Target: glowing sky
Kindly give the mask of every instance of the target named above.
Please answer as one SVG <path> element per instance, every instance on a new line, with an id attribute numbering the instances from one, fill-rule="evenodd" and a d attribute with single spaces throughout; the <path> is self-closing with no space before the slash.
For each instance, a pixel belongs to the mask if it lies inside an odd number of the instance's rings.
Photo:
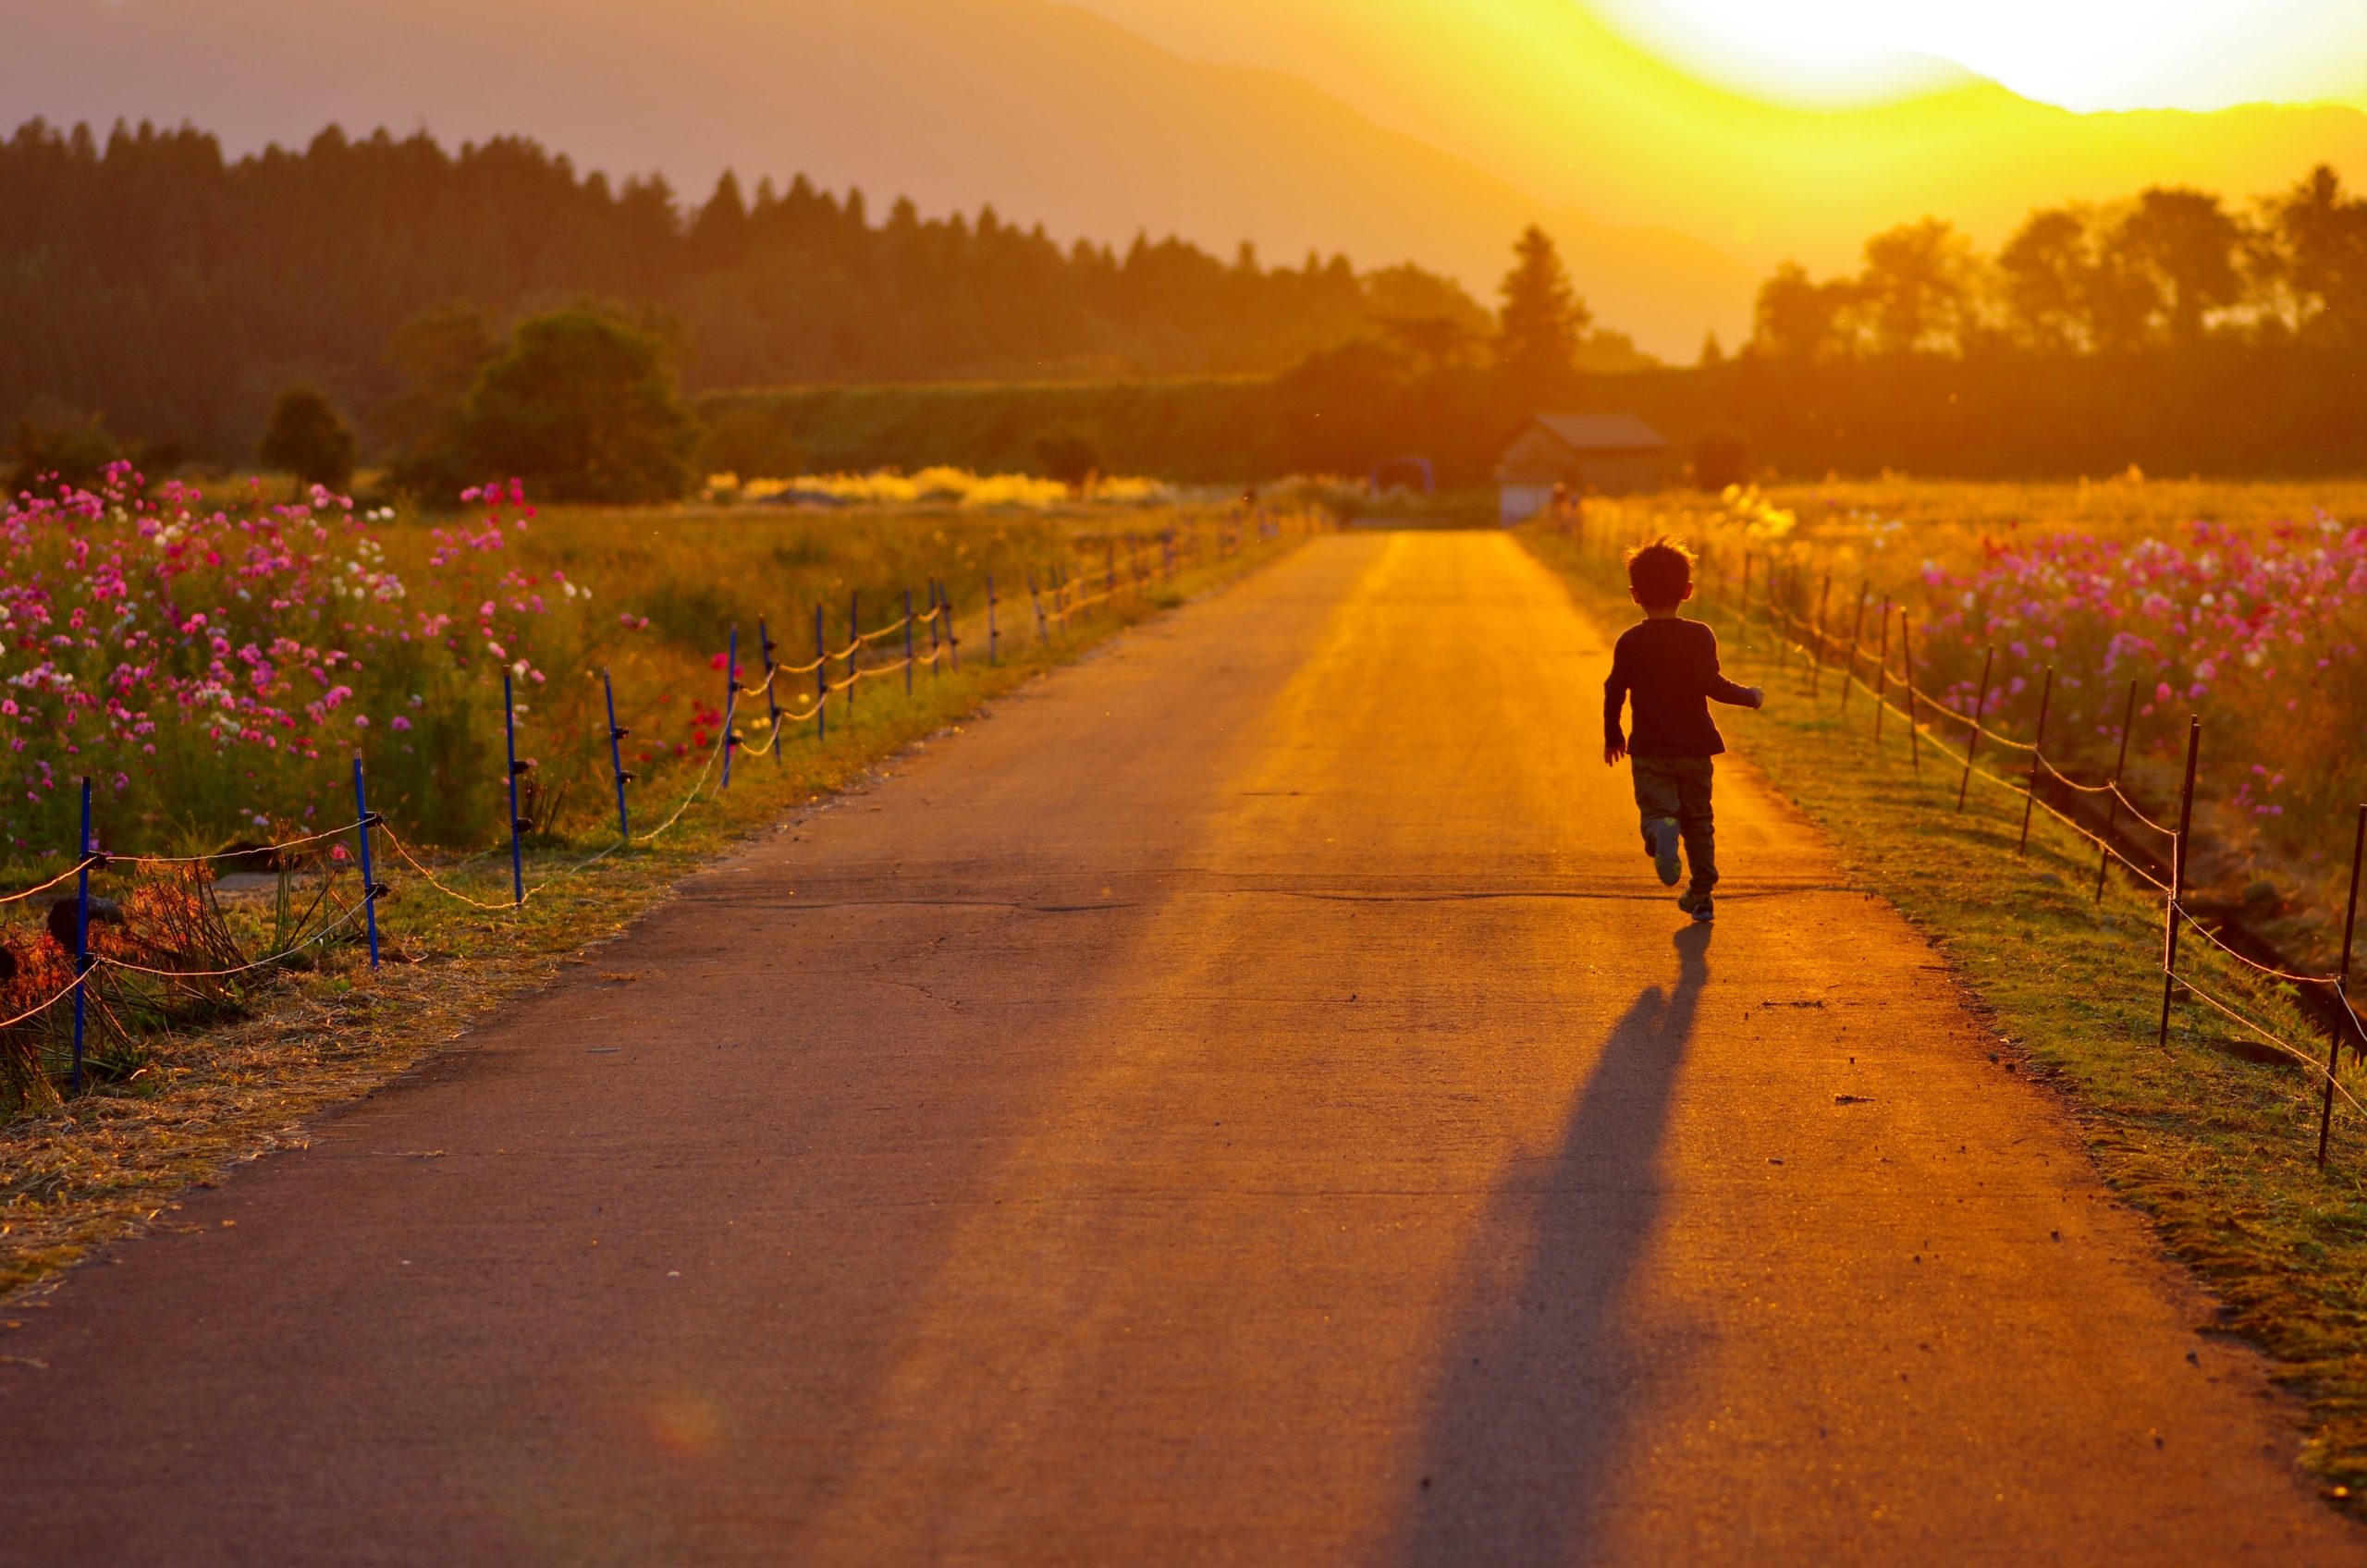
<path id="1" fill-rule="evenodd" d="M 2024 95 L 2080 110 L 2165 106 L 2205 109 L 2249 102 L 2367 101 L 2367 4 L 2360 0 L 1594 0 L 1597 14 L 1676 64 L 1760 95 L 1799 102 L 1837 102 L 1894 95 L 1947 79 L 1950 64 L 1998 81 Z"/>

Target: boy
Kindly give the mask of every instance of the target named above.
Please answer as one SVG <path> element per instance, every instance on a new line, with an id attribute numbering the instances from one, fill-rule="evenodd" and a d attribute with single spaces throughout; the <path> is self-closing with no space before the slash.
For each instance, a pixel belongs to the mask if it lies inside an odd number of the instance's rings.
<path id="1" fill-rule="evenodd" d="M 1763 706 L 1763 690 L 1739 686 L 1721 675 L 1715 635 L 1706 624 L 1679 618 L 1678 609 L 1693 594 L 1691 550 L 1665 536 L 1631 550 L 1625 558 L 1632 596 L 1646 617 L 1619 636 L 1604 689 L 1605 764 L 1631 756 L 1635 795 L 1640 813 L 1645 847 L 1665 886 L 1678 882 L 1680 837 L 1692 874 L 1678 906 L 1697 923 L 1713 919 L 1711 891 L 1720 877 L 1714 862 L 1711 759 L 1725 749 L 1708 711 L 1707 699 L 1754 709 Z M 1633 738 L 1621 732 L 1622 704 L 1633 700 Z"/>

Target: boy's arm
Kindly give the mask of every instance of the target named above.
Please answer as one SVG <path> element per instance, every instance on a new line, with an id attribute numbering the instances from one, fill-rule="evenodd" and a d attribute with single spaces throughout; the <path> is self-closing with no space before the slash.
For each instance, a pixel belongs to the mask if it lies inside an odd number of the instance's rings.
<path id="1" fill-rule="evenodd" d="M 1624 666 L 1624 645 L 1615 645 L 1613 666 L 1604 684 L 1603 723 L 1604 727 L 1604 754 L 1606 765 L 1613 765 L 1626 753 L 1625 739 L 1622 727 L 1622 713 L 1629 690 L 1629 680 Z"/>
<path id="2" fill-rule="evenodd" d="M 1707 641 L 1707 666 L 1704 691 L 1708 697 L 1720 703 L 1756 709 L 1763 706 L 1764 693 L 1762 689 L 1740 685 L 1722 676 L 1715 632 L 1704 624 L 1703 633 Z"/>

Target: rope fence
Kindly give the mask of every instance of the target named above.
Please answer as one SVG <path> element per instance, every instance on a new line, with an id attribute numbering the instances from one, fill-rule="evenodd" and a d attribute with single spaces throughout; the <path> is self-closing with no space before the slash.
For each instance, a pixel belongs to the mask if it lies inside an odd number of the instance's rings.
<path id="1" fill-rule="evenodd" d="M 2130 680 L 2112 775 L 2101 779 L 2075 778 L 2047 754 L 2047 725 L 2054 687 L 2054 668 L 2041 667 L 2038 718 L 2030 738 L 2002 732 L 1985 717 L 1997 650 L 1985 649 L 1979 694 L 1969 714 L 1938 699 L 1917 683 L 1911 617 L 1906 606 L 1883 598 L 1869 643 L 1866 610 L 1870 590 L 1862 585 L 1845 636 L 1827 617 L 1832 572 L 1825 570 L 1813 618 L 1791 607 L 1804 603 L 1797 564 L 1782 587 L 1773 583 L 1771 565 L 1753 596 L 1754 552 L 1744 551 L 1735 594 L 1726 600 L 1723 560 L 1711 560 L 1712 606 L 1734 620 L 1743 647 L 1757 634 L 1768 636 L 1779 670 L 1797 660 L 1812 701 L 1821 698 L 1825 679 L 1836 680 L 1842 712 L 1856 692 L 1873 703 L 1872 740 L 1881 746 L 1885 715 L 1906 724 L 1911 768 L 1919 775 L 1926 747 L 1957 773 L 1956 811 L 1963 812 L 1970 781 L 1977 777 L 2022 804 L 2019 852 L 2027 853 L 2033 814 L 2042 813 L 2085 842 L 2098 855 L 2094 897 L 2101 901 L 2112 864 L 2163 899 L 2158 1045 L 2166 1047 L 2173 1005 L 2181 993 L 2201 1000 L 2279 1054 L 2307 1067 L 2322 1090 L 2315 1160 L 2326 1164 L 2336 1097 L 2367 1117 L 2367 1108 L 2338 1077 L 2342 1047 L 2349 1040 L 2355 1061 L 2367 1060 L 2367 1028 L 2349 998 L 2362 863 L 2367 863 L 2367 802 L 2358 807 L 2339 964 L 2330 973 L 2303 973 L 2241 949 L 2189 906 L 2188 886 L 2202 720 L 2189 716 L 2176 825 L 2158 820 L 2130 796 L 2124 781 L 2138 686 Z M 2324 1018 L 2329 1040 L 2323 1061 L 2235 1002 L 2206 991 L 2179 962 L 2179 937 L 2188 932 L 2201 938 L 2208 949 L 2259 984 L 2288 987 L 2300 1011 Z M 1617 559 L 1619 541 L 1587 529 L 1582 513 L 1559 517 L 1557 530 L 1585 554 Z M 2019 781 L 1974 761 L 1984 743 L 2030 759 Z M 2103 821 L 2091 825 L 2047 799 L 2042 778 L 2071 802 L 2102 802 Z M 1932 730 L 1933 718 L 1964 732 L 1955 746 Z M 1891 623 L 1898 627 L 1895 666 Z"/>
<path id="2" fill-rule="evenodd" d="M 901 677 L 909 695 L 919 673 L 958 672 L 964 643 L 982 638 L 989 666 L 1000 663 L 1008 639 L 993 574 L 984 580 L 983 626 L 964 633 L 951 592 L 940 579 L 928 581 L 925 608 L 905 592 L 901 614 L 865 629 L 860 595 L 850 596 L 845 640 L 832 646 L 820 606 L 814 610 L 815 655 L 801 665 L 779 662 L 765 619 L 758 619 L 762 674 L 743 682 L 738 658 L 738 627 L 729 629 L 723 657 L 725 697 L 722 722 L 688 789 L 656 827 L 635 830 L 621 743 L 632 732 L 617 720 L 615 683 L 602 669 L 608 771 L 617 806 L 617 834 L 612 843 L 527 883 L 523 839 L 536 826 L 521 813 L 519 790 L 537 766 L 518 756 L 516 704 L 508 674 L 502 682 L 512 883 L 508 900 L 481 899 L 446 882 L 368 803 L 363 758 L 353 758 L 354 816 L 338 824 L 268 844 L 243 843 L 206 855 L 113 854 L 101 850 L 93 827 L 91 781 L 81 780 L 78 850 L 74 864 L 44 880 L 0 896 L 0 906 L 27 902 L 72 882 L 75 888 L 51 907 L 51 932 L 67 950 L 73 977 L 52 994 L 0 1023 L 0 1032 L 30 1025 L 70 1003 L 73 1014 L 65 1081 L 76 1092 L 86 1081 L 87 1010 L 95 976 L 112 971 L 178 982 L 223 981 L 278 968 L 359 925 L 366 936 L 371 968 L 379 967 L 378 906 L 393 889 L 374 875 L 374 850 L 389 846 L 418 885 L 455 903 L 487 913 L 515 913 L 543 892 L 628 847 L 648 846 L 680 823 L 695 804 L 729 790 L 734 755 L 779 757 L 792 734 L 810 723 L 816 745 L 826 740 L 833 699 L 852 717 L 860 685 Z M 261 957 L 204 969 L 146 964 L 92 949 L 91 874 L 115 866 L 206 868 L 232 862 L 281 874 L 317 861 L 329 865 L 322 888 L 292 936 Z M 1144 536 L 1108 537 L 1099 571 L 1053 567 L 1040 582 L 1031 572 L 1026 586 L 1037 645 L 1049 645 L 1097 607 L 1171 582 L 1188 568 L 1234 558 L 1252 545 L 1283 538 L 1284 522 L 1261 509 L 1219 519 L 1211 546 L 1199 529 Z M 361 873 L 360 893 L 315 925 L 313 922 L 337 875 L 350 834 Z M 762 698 L 766 709 L 748 723 L 764 737 L 752 741 L 739 725 L 739 702 Z M 811 679 L 786 707 L 779 702 L 784 682 Z M 901 642 L 901 653 L 865 664 L 865 655 Z M 70 909 L 72 942 L 59 933 L 60 915 Z M 468 864 L 500 851 L 490 848 L 454 864 Z"/>

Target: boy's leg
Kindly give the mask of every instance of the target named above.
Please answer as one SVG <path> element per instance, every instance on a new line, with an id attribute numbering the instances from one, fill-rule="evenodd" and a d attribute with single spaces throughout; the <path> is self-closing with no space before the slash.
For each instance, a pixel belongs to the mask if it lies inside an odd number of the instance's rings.
<path id="1" fill-rule="evenodd" d="M 1646 852 L 1655 860 L 1657 872 L 1664 885 L 1674 886 L 1682 873 L 1677 857 L 1683 806 L 1682 789 L 1677 770 L 1684 766 L 1682 760 L 1631 756 L 1631 769 Z"/>
<path id="2" fill-rule="evenodd" d="M 1682 800 L 1678 783 L 1670 774 L 1663 758 L 1630 757 L 1635 800 L 1639 812 L 1641 831 L 1648 854 L 1654 845 L 1653 827 L 1658 821 L 1681 815 Z"/>
<path id="3" fill-rule="evenodd" d="M 1689 892 L 1707 895 L 1721 878 L 1715 861 L 1712 800 L 1713 764 L 1711 758 L 1684 759 L 1681 774 L 1673 781 L 1677 801 L 1677 815 L 1690 873 Z"/>

